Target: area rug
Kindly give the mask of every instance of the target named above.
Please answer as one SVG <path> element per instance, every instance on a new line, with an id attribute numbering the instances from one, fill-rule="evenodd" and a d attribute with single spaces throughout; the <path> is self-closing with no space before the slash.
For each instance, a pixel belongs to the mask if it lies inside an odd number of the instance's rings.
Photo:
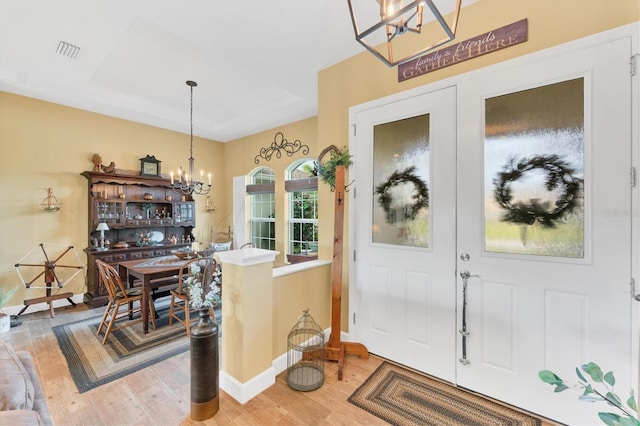
<path id="1" fill-rule="evenodd" d="M 540 420 L 460 389 L 433 379 L 429 377 L 384 361 L 377 369 L 349 398 L 349 402 L 394 425 L 432 425 L 436 426 L 461 425 L 524 425 L 541 425 Z"/>
<path id="2" fill-rule="evenodd" d="M 144 334 L 140 323 L 111 332 L 106 344 L 102 344 L 104 331 L 99 335 L 95 335 L 102 315 L 62 325 L 52 327 L 61 350 L 66 359 L 71 375 L 80 393 L 82 393 L 189 350 L 190 342 L 183 325 L 174 321 L 172 325 L 168 326 L 168 306 L 157 310 L 159 316 L 155 330 L 150 327 L 148 334 Z M 215 308 L 216 322 L 221 325 L 221 304 Z M 193 324 L 197 323 L 197 312 L 192 318 Z"/>

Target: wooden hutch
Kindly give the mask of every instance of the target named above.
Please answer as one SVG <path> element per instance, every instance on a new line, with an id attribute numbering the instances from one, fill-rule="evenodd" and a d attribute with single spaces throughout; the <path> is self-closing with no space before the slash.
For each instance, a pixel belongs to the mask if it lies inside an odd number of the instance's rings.
<path id="1" fill-rule="evenodd" d="M 189 195 L 182 195 L 171 189 L 169 180 L 161 177 L 104 173 L 84 171 L 81 175 L 88 179 L 88 247 L 84 250 L 87 255 L 87 271 L 85 301 L 91 309 L 108 304 L 108 295 L 99 277 L 99 273 L 95 265 L 95 260 L 99 259 L 113 265 L 126 260 L 157 257 L 169 254 L 173 251 L 189 245 L 195 223 L 195 203 Z M 100 249 L 100 231 L 95 231 L 99 223 L 106 223 L 109 229 L 105 233 L 105 249 Z"/>

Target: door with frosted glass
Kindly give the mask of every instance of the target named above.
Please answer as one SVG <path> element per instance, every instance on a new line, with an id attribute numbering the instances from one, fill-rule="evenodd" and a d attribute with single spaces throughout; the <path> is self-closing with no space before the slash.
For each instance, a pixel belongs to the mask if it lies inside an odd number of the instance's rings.
<path id="1" fill-rule="evenodd" d="M 355 334 L 358 341 L 364 343 L 371 352 L 451 381 L 455 378 L 455 236 L 455 89 L 447 88 L 428 94 L 381 106 L 358 113 L 356 118 L 357 136 L 349 148 L 356 161 L 349 174 L 356 181 L 357 195 L 353 200 L 356 215 L 352 223 L 356 236 L 355 246 L 356 256 L 355 267 L 357 316 Z"/>
<path id="2" fill-rule="evenodd" d="M 558 395 L 538 378 L 538 371 L 548 368 L 567 380 L 575 378 L 574 367 L 593 361 L 601 364 L 606 371 L 614 370 L 618 383 L 615 389 L 631 389 L 631 299 L 628 292 L 631 273 L 631 217 L 613 212 L 630 212 L 630 115 L 629 40 L 620 40 L 600 46 L 489 73 L 482 73 L 459 84 L 459 123 L 457 175 L 457 254 L 459 323 L 457 384 L 467 388 L 569 424 L 598 424 L 596 411 L 608 408 L 579 402 L 576 393 Z"/>

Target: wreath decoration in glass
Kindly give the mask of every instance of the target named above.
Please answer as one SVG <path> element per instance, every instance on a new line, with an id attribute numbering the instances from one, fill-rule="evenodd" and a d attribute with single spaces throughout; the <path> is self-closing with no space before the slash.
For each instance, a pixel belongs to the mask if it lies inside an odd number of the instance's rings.
<path id="1" fill-rule="evenodd" d="M 515 157 L 511 158 L 494 180 L 494 197 L 497 203 L 506 211 L 501 221 L 531 225 L 537 222 L 547 228 L 555 228 L 558 222 L 562 220 L 566 214 L 571 213 L 581 205 L 583 179 L 574 176 L 576 171 L 557 154 L 536 156 L 529 158 L 523 158 L 516 162 Z M 547 173 L 545 187 L 547 191 L 552 191 L 562 186 L 563 190 L 552 208 L 532 198 L 529 203 L 521 202 L 513 202 L 512 185 L 526 173 L 535 169 L 542 169 Z"/>
<path id="2" fill-rule="evenodd" d="M 401 171 L 397 170 L 393 172 L 387 180 L 376 187 L 375 193 L 378 197 L 378 202 L 384 211 L 387 222 L 393 223 L 393 213 L 390 208 L 393 200 L 390 190 L 398 185 L 406 183 L 411 183 L 415 186 L 415 190 L 411 197 L 412 203 L 405 206 L 404 213 L 405 219 L 412 220 L 416 218 L 421 210 L 429 207 L 429 193 L 427 184 L 416 174 L 416 166 L 411 166 Z"/>

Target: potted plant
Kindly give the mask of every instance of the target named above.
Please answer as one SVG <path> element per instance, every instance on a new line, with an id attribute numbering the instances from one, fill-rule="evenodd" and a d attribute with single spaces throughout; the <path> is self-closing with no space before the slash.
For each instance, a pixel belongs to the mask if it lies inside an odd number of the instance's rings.
<path id="1" fill-rule="evenodd" d="M 0 287 L 0 334 L 10 331 L 11 322 L 10 315 L 4 313 L 3 308 L 17 291 L 17 287 L 10 288 L 4 287 Z"/>

